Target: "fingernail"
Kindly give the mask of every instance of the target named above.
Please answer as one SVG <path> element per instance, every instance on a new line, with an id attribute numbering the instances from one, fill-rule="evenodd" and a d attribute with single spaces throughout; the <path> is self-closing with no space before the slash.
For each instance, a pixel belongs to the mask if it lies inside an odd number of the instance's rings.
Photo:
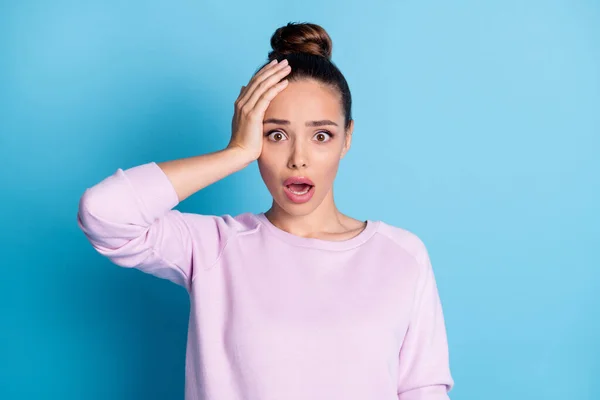
<path id="1" fill-rule="evenodd" d="M 271 65 L 275 65 L 277 63 L 277 59 L 275 59 L 271 61 L 270 64 Z"/>
<path id="2" fill-rule="evenodd" d="M 288 61 L 289 60 L 285 59 L 283 60 L 278 64 L 281 65 L 287 65 L 288 63 Z"/>

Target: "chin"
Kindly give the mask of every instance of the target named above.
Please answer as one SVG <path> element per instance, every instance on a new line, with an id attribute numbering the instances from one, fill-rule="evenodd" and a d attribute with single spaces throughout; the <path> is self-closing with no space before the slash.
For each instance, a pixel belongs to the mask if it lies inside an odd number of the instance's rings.
<path id="1" fill-rule="evenodd" d="M 308 215 L 314 211 L 318 206 L 322 199 L 318 199 L 315 195 L 307 202 L 298 204 L 290 201 L 284 193 L 281 192 L 277 194 L 277 197 L 273 196 L 273 200 L 281 210 L 285 211 L 286 214 L 297 217 Z"/>

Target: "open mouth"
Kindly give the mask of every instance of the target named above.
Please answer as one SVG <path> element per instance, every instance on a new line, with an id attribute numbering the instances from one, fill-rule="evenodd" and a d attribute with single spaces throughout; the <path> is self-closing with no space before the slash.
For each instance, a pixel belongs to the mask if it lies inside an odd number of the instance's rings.
<path id="1" fill-rule="evenodd" d="M 296 195 L 303 195 L 308 193 L 313 186 L 308 184 L 302 183 L 297 183 L 295 184 L 291 184 L 286 186 L 287 189 L 292 193 Z"/>

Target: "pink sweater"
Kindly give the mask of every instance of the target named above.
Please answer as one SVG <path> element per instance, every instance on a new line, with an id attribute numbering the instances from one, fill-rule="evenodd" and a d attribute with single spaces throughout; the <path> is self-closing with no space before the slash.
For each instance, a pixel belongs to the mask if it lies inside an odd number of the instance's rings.
<path id="1" fill-rule="evenodd" d="M 331 241 L 297 236 L 276 227 L 262 214 L 244 213 L 234 217 L 183 213 L 174 209 L 179 199 L 168 178 L 156 163 L 152 162 L 124 170 L 120 169 L 83 193 L 79 205 L 78 224 L 96 250 L 119 266 L 132 267 L 183 286 L 190 295 L 190 311 L 186 355 L 185 399 L 193 400 L 448 400 L 447 392 L 452 388 L 445 323 L 432 267 L 425 245 L 414 233 L 379 221 L 368 221 L 367 227 L 357 236 L 345 241 Z"/>

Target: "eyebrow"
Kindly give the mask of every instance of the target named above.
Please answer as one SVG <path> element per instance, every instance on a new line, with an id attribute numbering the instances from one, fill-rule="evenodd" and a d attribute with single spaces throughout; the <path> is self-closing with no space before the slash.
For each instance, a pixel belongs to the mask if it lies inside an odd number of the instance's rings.
<path id="1" fill-rule="evenodd" d="M 319 120 L 317 121 L 310 121 L 306 122 L 305 126 L 315 127 L 329 125 L 337 126 L 339 125 L 330 120 Z M 263 124 L 273 123 L 278 124 L 285 125 L 289 125 L 290 121 L 282 119 L 270 118 L 263 121 Z"/>

